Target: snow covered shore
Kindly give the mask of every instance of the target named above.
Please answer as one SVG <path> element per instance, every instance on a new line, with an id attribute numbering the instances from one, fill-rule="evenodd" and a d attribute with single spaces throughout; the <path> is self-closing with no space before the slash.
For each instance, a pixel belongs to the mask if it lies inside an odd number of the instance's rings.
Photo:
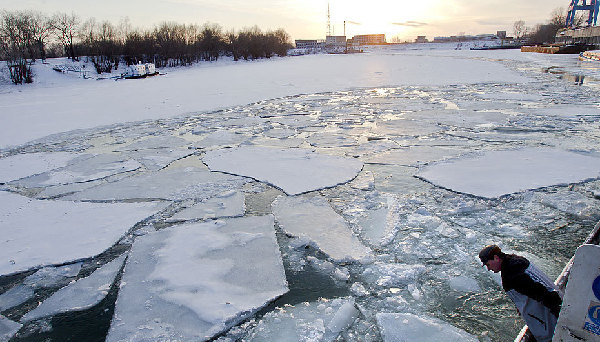
<path id="1" fill-rule="evenodd" d="M 582 86 L 543 69 L 589 72 L 569 56 L 536 56 L 513 51 L 489 52 L 404 46 L 360 55 L 321 55 L 237 63 L 224 62 L 166 71 L 166 75 L 140 80 L 86 80 L 38 66 L 39 83 L 29 86 L 1 86 L 0 103 L 3 123 L 0 147 L 0 338 L 47 340 L 82 339 L 72 322 L 98 328 L 93 338 L 110 340 L 167 340 L 268 341 L 274 339 L 324 341 L 391 341 L 418 336 L 426 341 L 438 341 L 440 336 L 454 336 L 455 340 L 510 341 L 521 327 L 493 275 L 482 269 L 476 255 L 480 247 L 491 242 L 528 257 L 553 277 L 558 273 L 590 226 L 599 219 L 600 107 L 592 83 Z"/>

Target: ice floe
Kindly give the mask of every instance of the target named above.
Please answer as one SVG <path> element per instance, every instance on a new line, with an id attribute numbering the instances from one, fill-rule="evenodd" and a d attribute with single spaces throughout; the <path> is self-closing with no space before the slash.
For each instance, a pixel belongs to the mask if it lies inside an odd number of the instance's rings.
<path id="1" fill-rule="evenodd" d="M 285 306 L 266 314 L 249 334 L 248 341 L 259 342 L 270 342 L 274 341 L 283 342 L 311 341 L 328 342 L 334 341 L 343 331 L 353 324 L 359 313 L 354 304 L 354 298 L 337 298 L 332 300 L 324 299 L 314 302 L 306 302 L 291 306 Z"/>
<path id="2" fill-rule="evenodd" d="M 489 151 L 478 157 L 465 158 L 450 162 L 445 162 L 425 167 L 417 175 L 436 185 L 459 192 L 487 198 L 493 198 L 526 190 L 555 185 L 574 183 L 600 177 L 600 158 L 592 157 L 577 153 L 548 148 L 526 148 L 518 150 Z"/>
<path id="3" fill-rule="evenodd" d="M 376 316 L 384 342 L 410 341 L 431 342 L 436 342 L 440 341 L 449 342 L 477 342 L 478 338 L 468 333 L 434 317 L 420 316 L 408 313 L 379 313 Z"/>
<path id="4" fill-rule="evenodd" d="M 269 302 L 287 292 L 288 288 L 280 252 L 275 235 L 273 216 L 267 215 L 181 225 L 150 233 L 136 239 L 126 265 L 107 341 L 136 340 L 206 340 L 241 321 Z"/>
<path id="5" fill-rule="evenodd" d="M 240 177 L 210 171 L 204 167 L 188 166 L 171 167 L 158 171 L 145 173 L 114 182 L 100 185 L 63 198 L 70 200 L 125 200 L 129 199 L 178 200 L 193 198 L 206 198 L 214 196 L 228 189 L 236 189 L 248 181 Z"/>
<path id="6" fill-rule="evenodd" d="M 325 198 L 321 197 L 298 197 L 280 196 L 272 203 L 273 211 L 278 223 L 287 234 L 309 240 L 316 247 L 335 261 L 365 261 L 372 256 L 371 250 L 363 244 L 353 233 L 345 220 L 333 210 Z"/>
<path id="7" fill-rule="evenodd" d="M 231 190 L 219 194 L 214 197 L 203 201 L 191 207 L 185 209 L 177 213 L 167 220 L 171 221 L 190 220 L 199 219 L 203 220 L 217 218 L 243 216 L 245 211 L 245 196 L 243 192 Z"/>
<path id="8" fill-rule="evenodd" d="M 0 183 L 5 183 L 22 178 L 46 172 L 58 168 L 66 166 L 70 161 L 79 156 L 78 154 L 66 152 L 40 152 L 38 153 L 20 154 L 0 159 Z"/>
<path id="9" fill-rule="evenodd" d="M 22 324 L 10 320 L 5 317 L 0 315 L 0 342 L 8 342 L 19 330 L 22 326 Z"/>
<path id="10" fill-rule="evenodd" d="M 87 277 L 78 280 L 62 288 L 47 299 L 42 302 L 39 306 L 26 314 L 21 318 L 21 322 L 25 322 L 60 313 L 78 310 L 83 310 L 91 307 L 99 303 L 107 294 L 126 258 L 126 253 L 93 272 L 92 274 Z"/>
<path id="11" fill-rule="evenodd" d="M 363 164 L 357 160 L 320 154 L 304 149 L 283 149 L 252 146 L 246 146 L 238 148 L 208 151 L 202 159 L 212 171 L 220 171 L 252 178 L 276 186 L 288 194 L 293 195 L 335 186 L 352 180 L 362 169 Z"/>
<path id="12" fill-rule="evenodd" d="M 152 215 L 166 206 L 164 204 L 150 203 L 83 203 L 64 201 L 33 200 L 23 196 L 0 191 L 0 228 L 3 237 L 0 243 L 0 275 L 10 274 L 41 266 L 65 263 L 97 255 L 116 243 L 122 236 L 138 222 Z"/>
<path id="13" fill-rule="evenodd" d="M 17 183 L 24 186 L 39 187 L 54 185 L 77 183 L 82 183 L 111 176 L 117 174 L 135 170 L 141 168 L 142 164 L 125 156 L 118 154 L 101 154 L 93 156 L 85 155 L 70 163 L 65 167 L 19 180 Z"/>

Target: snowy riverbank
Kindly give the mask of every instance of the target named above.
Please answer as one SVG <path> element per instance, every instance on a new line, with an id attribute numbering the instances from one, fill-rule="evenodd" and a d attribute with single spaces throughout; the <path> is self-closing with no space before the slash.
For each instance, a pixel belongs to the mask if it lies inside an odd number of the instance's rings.
<path id="1" fill-rule="evenodd" d="M 394 341 L 402 338 L 438 341 L 442 335 L 460 341 L 511 341 L 522 326 L 494 275 L 482 269 L 476 255 L 483 244 L 494 243 L 528 257 L 554 278 L 600 216 L 600 109 L 594 83 L 573 82 L 563 76 L 573 72 L 593 76 L 598 70 L 578 62 L 575 56 L 552 56 L 506 51 L 468 51 L 407 45 L 354 55 L 316 55 L 237 63 L 227 61 L 162 71 L 167 75 L 138 80 L 90 80 L 52 71 L 48 64 L 36 67 L 40 83 L 21 87 L 2 85 L 0 101 L 2 119 L 0 153 L 0 336 L 14 336 L 14 341 L 82 339 L 91 335 L 100 340 L 190 340 L 247 341 L 298 340 Z"/>

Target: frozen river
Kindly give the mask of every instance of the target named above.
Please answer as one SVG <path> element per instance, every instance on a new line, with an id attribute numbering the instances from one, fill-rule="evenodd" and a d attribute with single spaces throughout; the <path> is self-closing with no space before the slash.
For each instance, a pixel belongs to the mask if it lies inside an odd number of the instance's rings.
<path id="1" fill-rule="evenodd" d="M 0 333 L 17 334 L 9 341 L 104 341 L 138 340 L 183 341 L 206 338 L 221 341 L 369 341 L 393 341 L 396 333 L 433 341 L 438 330 L 461 341 L 513 341 L 523 324 L 495 275 L 483 269 L 476 255 L 481 247 L 492 242 L 526 257 L 555 278 L 600 217 L 600 106 L 598 94 L 600 67 L 577 62 L 571 55 L 540 60 L 512 53 L 508 59 L 466 51 L 402 51 L 411 58 L 425 55 L 478 63 L 482 61 L 508 69 L 520 82 L 485 80 L 368 87 L 286 96 L 175 117 L 117 124 L 62 133 L 2 150 L 1 195 Z M 422 327 L 418 332 L 402 331 L 401 326 Z"/>

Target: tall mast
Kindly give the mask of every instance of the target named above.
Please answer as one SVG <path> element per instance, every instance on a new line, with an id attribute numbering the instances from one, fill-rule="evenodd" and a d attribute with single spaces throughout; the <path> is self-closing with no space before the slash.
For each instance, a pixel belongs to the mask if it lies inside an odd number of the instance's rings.
<path id="1" fill-rule="evenodd" d="M 330 16 L 330 10 L 329 3 L 328 1 L 327 18 L 327 36 L 331 36 L 332 35 L 331 31 Z"/>

